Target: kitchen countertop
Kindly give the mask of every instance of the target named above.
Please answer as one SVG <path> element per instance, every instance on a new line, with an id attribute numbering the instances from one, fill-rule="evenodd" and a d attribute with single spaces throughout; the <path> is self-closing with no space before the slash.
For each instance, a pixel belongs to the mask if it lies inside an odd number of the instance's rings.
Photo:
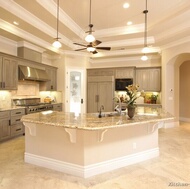
<path id="1" fill-rule="evenodd" d="M 0 112 L 3 111 L 8 111 L 18 109 L 25 109 L 25 107 L 11 106 L 13 107 L 0 108 Z"/>
<path id="2" fill-rule="evenodd" d="M 104 112 L 101 114 L 109 115 L 101 118 L 98 118 L 98 113 L 93 113 L 81 114 L 77 115 L 73 113 L 58 112 L 50 111 L 52 110 L 32 114 L 24 115 L 21 120 L 23 122 L 33 123 L 47 125 L 51 126 L 55 126 L 74 129 L 93 130 L 99 130 L 113 128 L 123 127 L 136 125 L 138 124 L 151 123 L 163 121 L 168 121 L 174 119 L 172 115 L 165 111 L 161 108 L 143 107 L 140 107 L 136 108 L 136 113 L 133 119 L 129 119 L 127 115 L 123 115 L 119 116 L 119 115 L 110 116 L 114 114 L 108 113 L 104 113 Z"/>

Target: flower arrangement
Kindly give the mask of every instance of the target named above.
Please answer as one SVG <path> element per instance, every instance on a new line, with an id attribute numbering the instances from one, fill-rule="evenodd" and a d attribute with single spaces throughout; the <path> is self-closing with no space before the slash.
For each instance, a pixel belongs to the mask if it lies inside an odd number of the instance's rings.
<path id="1" fill-rule="evenodd" d="M 142 92 L 138 92 L 139 85 L 129 85 L 126 87 L 127 91 L 127 107 L 136 107 L 135 102 L 136 104 L 136 99 L 141 96 L 143 96 L 143 92 L 144 94 L 143 90 Z"/>

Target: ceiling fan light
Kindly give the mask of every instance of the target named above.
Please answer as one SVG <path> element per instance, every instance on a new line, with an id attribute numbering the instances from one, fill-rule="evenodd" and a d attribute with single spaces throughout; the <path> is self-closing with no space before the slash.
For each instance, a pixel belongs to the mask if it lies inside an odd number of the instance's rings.
<path id="1" fill-rule="evenodd" d="M 52 45 L 54 46 L 52 47 L 59 48 L 63 45 L 57 40 L 55 40 Z"/>
<path id="2" fill-rule="evenodd" d="M 89 34 L 85 37 L 85 41 L 90 43 L 91 42 L 95 41 L 95 37 L 91 34 Z"/>
<path id="3" fill-rule="evenodd" d="M 142 61 L 144 61 L 148 60 L 148 57 L 145 55 L 144 54 L 141 58 Z"/>
<path id="4" fill-rule="evenodd" d="M 88 47 L 87 50 L 88 52 L 92 52 L 96 50 L 95 49 L 94 47 Z"/>

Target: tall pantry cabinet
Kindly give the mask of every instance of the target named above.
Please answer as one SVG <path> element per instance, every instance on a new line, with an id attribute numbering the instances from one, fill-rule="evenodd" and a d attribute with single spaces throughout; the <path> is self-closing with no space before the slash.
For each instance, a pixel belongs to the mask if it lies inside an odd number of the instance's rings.
<path id="1" fill-rule="evenodd" d="M 102 110 L 106 112 L 109 111 L 113 111 L 113 106 L 114 88 L 114 77 L 112 76 L 92 76 L 88 77 L 88 85 L 87 96 L 88 100 L 87 107 L 87 112 L 90 113 L 97 112 L 99 111 L 101 106 L 103 105 L 104 106 L 104 110 Z"/>

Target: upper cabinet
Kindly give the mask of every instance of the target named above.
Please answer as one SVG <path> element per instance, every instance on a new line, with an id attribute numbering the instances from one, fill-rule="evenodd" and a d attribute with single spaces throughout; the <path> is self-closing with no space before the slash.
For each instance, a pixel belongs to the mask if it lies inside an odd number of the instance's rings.
<path id="1" fill-rule="evenodd" d="M 137 68 L 136 71 L 136 84 L 140 85 L 139 86 L 139 90 L 150 91 L 160 92 L 161 90 L 161 68 L 159 67 L 154 68 L 150 67 L 152 68 Z"/>
<path id="2" fill-rule="evenodd" d="M 115 73 L 115 78 L 135 78 L 135 71 L 134 67 L 130 67 L 128 68 L 116 68 Z"/>
<path id="3" fill-rule="evenodd" d="M 57 68 L 51 67 L 46 67 L 45 69 L 50 79 L 50 81 L 45 82 L 41 82 L 40 85 L 40 90 L 43 91 L 56 91 L 57 89 Z"/>
<path id="4" fill-rule="evenodd" d="M 0 56 L 0 90 L 13 90 L 17 89 L 18 77 L 18 61 L 15 59 L 7 57 Z"/>

